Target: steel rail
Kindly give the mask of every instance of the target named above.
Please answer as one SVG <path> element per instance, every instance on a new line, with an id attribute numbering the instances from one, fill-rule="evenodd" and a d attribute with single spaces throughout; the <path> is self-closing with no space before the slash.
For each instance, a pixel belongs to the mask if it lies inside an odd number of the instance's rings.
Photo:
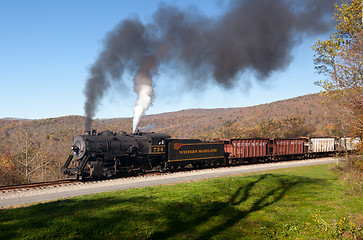
<path id="1" fill-rule="evenodd" d="M 4 186 L 0 186 L 0 191 L 16 190 L 21 189 L 26 189 L 39 188 L 43 187 L 60 185 L 70 183 L 74 183 L 81 182 L 76 180 L 72 180 L 66 179 L 68 180 L 61 180 L 45 182 L 29 183 L 25 184 L 13 185 Z"/>

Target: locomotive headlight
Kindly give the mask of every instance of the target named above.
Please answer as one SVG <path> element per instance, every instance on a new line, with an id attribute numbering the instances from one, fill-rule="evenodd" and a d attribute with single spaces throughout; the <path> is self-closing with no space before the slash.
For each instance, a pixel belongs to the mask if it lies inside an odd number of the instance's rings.
<path id="1" fill-rule="evenodd" d="M 78 159 L 83 158 L 86 153 L 87 147 L 85 139 L 81 136 L 76 136 L 73 138 L 71 151 L 72 151 L 74 157 Z"/>
<path id="2" fill-rule="evenodd" d="M 79 147 L 77 146 L 72 146 L 71 150 L 75 152 L 79 152 Z"/>

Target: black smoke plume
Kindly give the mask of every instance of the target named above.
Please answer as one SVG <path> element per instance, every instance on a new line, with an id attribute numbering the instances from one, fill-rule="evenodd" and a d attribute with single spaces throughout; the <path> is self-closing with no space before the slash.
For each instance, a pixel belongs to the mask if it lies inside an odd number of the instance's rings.
<path id="1" fill-rule="evenodd" d="M 125 71 L 134 75 L 145 67 L 144 64 L 152 59 L 151 72 L 144 73 L 149 77 L 148 81 L 152 88 L 152 76 L 157 74 L 158 67 L 162 64 L 179 72 L 196 85 L 203 83 L 210 80 L 226 88 L 231 87 L 237 80 L 241 80 L 241 74 L 247 71 L 252 71 L 259 80 L 267 79 L 272 72 L 283 69 L 290 63 L 293 54 L 290 50 L 305 37 L 324 32 L 331 29 L 331 17 L 334 0 L 234 0 L 229 3 L 226 12 L 215 18 L 210 18 L 199 13 L 197 9 L 193 8 L 182 9 L 161 3 L 154 15 L 151 23 L 143 23 L 136 18 L 123 20 L 106 37 L 103 50 L 90 69 L 90 75 L 85 88 L 86 101 L 85 106 L 85 129 L 89 130 L 96 112 L 98 103 L 102 98 L 106 90 L 111 86 L 113 81 L 123 81 L 122 77 Z M 137 83 L 146 81 L 135 81 L 135 76 L 134 89 L 138 88 Z"/>

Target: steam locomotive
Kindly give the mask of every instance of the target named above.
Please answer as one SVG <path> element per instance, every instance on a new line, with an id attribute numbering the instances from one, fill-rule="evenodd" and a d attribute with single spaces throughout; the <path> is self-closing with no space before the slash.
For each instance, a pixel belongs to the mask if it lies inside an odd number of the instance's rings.
<path id="1" fill-rule="evenodd" d="M 115 133 L 110 131 L 97 133 L 94 129 L 91 133 L 86 131 L 84 135 L 75 136 L 72 140 L 71 153 L 62 168 L 62 172 L 71 178 L 94 178 L 133 174 L 142 174 L 149 171 L 167 171 L 188 168 L 215 167 L 219 166 L 236 165 L 246 163 L 293 159 L 301 159 L 310 157 L 327 156 L 339 151 L 347 150 L 351 151 L 361 139 L 343 138 L 338 139 L 333 137 L 323 138 L 311 138 L 271 139 L 267 138 L 249 139 L 220 139 L 214 142 L 206 142 L 196 139 L 172 139 L 168 134 L 149 132 L 137 132 L 131 135 L 124 132 Z"/>

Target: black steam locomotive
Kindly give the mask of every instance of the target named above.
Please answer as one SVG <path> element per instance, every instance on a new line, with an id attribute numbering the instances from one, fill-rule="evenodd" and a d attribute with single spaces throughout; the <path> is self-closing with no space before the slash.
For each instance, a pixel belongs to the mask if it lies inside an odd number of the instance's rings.
<path id="1" fill-rule="evenodd" d="M 98 133 L 94 130 L 91 132 L 87 132 L 83 135 L 75 136 L 72 141 L 71 153 L 62 168 L 62 172 L 70 177 L 79 178 L 83 179 L 87 178 L 108 177 L 138 173 L 142 174 L 148 171 L 166 171 L 171 169 L 184 168 L 192 162 L 193 167 L 221 165 L 225 163 L 224 143 L 220 142 L 204 142 L 194 139 L 170 139 L 170 136 L 166 134 L 150 132 L 139 132 L 130 135 L 125 132 L 114 133 L 110 131 L 105 131 Z"/>

